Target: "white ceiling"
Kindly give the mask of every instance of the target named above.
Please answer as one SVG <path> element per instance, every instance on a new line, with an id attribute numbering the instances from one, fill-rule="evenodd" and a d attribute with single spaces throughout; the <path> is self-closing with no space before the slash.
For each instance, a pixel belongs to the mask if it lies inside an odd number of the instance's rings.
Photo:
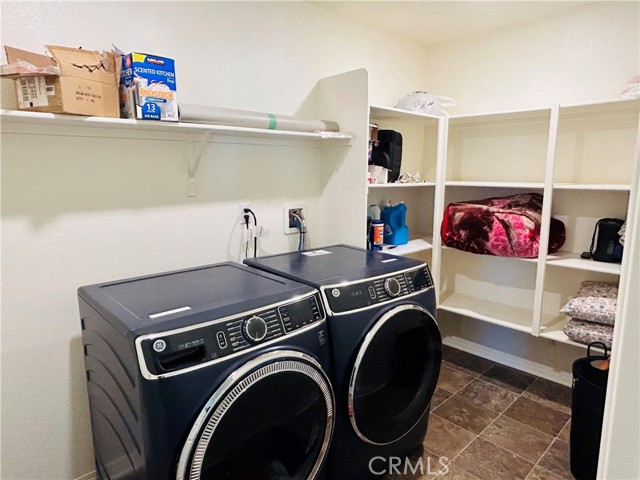
<path id="1" fill-rule="evenodd" d="M 360 22 L 382 31 L 411 40 L 421 45 L 428 46 L 469 36 L 485 33 L 493 30 L 522 24 L 561 13 L 568 10 L 600 2 L 588 1 L 550 1 L 540 0 L 518 1 L 487 1 L 479 0 L 457 1 L 448 0 L 436 1 L 406 1 L 400 0 L 390 1 L 386 0 L 380 1 L 370 0 L 368 1 L 309 1 L 314 5 Z"/>

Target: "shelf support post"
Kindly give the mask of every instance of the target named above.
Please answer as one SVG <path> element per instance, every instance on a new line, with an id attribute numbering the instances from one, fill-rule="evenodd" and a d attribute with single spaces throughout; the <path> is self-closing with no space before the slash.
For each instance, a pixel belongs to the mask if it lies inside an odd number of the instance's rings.
<path id="1" fill-rule="evenodd" d="M 553 180 L 555 165 L 557 137 L 558 133 L 559 113 L 559 106 L 556 105 L 551 108 L 549 124 L 549 131 L 545 169 L 545 177 L 543 201 L 541 216 L 542 217 L 539 241 L 539 249 L 537 262 L 532 323 L 532 335 L 539 336 L 540 332 L 544 325 L 542 325 L 544 290 L 548 249 L 550 233 L 550 228 L 552 211 L 553 193 Z"/>
<path id="2" fill-rule="evenodd" d="M 188 164 L 188 180 L 187 197 L 194 197 L 197 195 L 196 182 L 195 178 L 198 168 L 206 150 L 207 145 L 211 139 L 213 131 L 207 130 L 199 141 L 195 139 L 192 134 L 188 134 L 185 143 L 186 152 Z"/>

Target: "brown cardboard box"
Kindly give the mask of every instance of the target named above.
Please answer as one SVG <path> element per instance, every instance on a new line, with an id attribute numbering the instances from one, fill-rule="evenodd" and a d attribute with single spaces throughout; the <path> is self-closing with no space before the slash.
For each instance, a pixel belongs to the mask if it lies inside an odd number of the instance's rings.
<path id="1" fill-rule="evenodd" d="M 120 118 L 118 89 L 120 73 L 120 59 L 111 53 L 55 46 L 46 46 L 53 58 L 38 54 L 6 46 L 5 50 L 8 64 L 27 62 L 39 68 L 57 66 L 60 73 L 13 73 L 6 76 L 15 80 L 18 110 L 110 117 Z"/>

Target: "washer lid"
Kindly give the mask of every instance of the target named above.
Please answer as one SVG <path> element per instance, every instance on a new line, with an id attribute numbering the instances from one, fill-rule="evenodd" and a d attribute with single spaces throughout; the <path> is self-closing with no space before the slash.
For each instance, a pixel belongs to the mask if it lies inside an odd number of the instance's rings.
<path id="1" fill-rule="evenodd" d="M 391 255 L 380 252 L 374 252 L 359 248 L 345 245 L 336 245 L 312 250 L 248 259 L 243 261 L 248 265 L 317 287 L 349 281 L 354 281 L 387 274 L 420 266 L 423 262 L 404 257 Z"/>
<path id="2" fill-rule="evenodd" d="M 216 264 L 122 280 L 83 287 L 79 288 L 79 295 L 117 326 L 126 331 L 139 330 L 139 333 L 150 333 L 146 330 L 157 331 L 167 321 L 171 321 L 171 328 L 186 326 L 176 323 L 177 319 L 205 312 L 208 320 L 251 310 L 299 296 L 312 291 L 309 287 L 263 272 L 230 262 Z"/>

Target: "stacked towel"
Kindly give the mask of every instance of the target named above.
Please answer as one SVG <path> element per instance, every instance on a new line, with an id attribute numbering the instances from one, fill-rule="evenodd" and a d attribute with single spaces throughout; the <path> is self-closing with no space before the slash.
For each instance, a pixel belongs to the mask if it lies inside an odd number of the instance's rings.
<path id="1" fill-rule="evenodd" d="M 614 284 L 605 282 L 589 281 L 583 281 L 578 293 L 562 308 L 561 312 L 572 318 L 564 328 L 564 332 L 571 340 L 585 344 L 596 341 L 604 343 L 607 347 L 611 348 L 617 303 L 618 287 Z"/>

